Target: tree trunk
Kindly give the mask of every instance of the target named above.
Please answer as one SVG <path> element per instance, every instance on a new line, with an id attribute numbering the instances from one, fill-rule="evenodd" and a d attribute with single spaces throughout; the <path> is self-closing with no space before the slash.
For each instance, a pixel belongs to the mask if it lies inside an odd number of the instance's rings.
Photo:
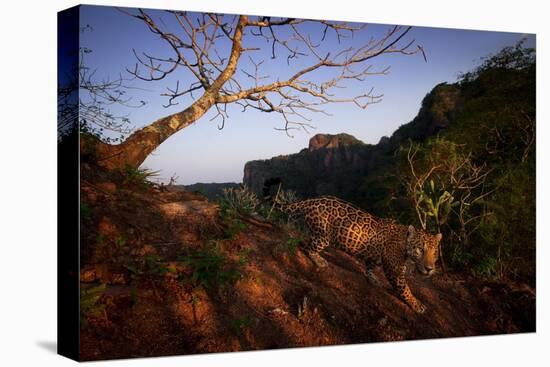
<path id="1" fill-rule="evenodd" d="M 232 38 L 233 42 L 227 65 L 211 85 L 205 85 L 205 93 L 189 107 L 182 111 L 160 119 L 134 133 L 119 145 L 111 145 L 98 141 L 91 145 L 89 140 L 81 139 L 81 152 L 92 155 L 98 164 L 108 169 L 119 169 L 129 166 L 135 168 L 139 167 L 143 162 L 158 146 L 175 133 L 195 122 L 207 112 L 218 100 L 220 91 L 225 83 L 234 75 L 240 57 L 242 53 L 242 40 L 244 28 L 249 18 L 241 15 Z"/>
<path id="2" fill-rule="evenodd" d="M 195 122 L 207 112 L 213 105 L 215 101 L 214 95 L 210 92 L 207 92 L 189 107 L 181 112 L 164 117 L 141 129 L 135 132 L 122 143 L 118 145 L 112 145 L 101 142 L 97 142 L 93 148 L 94 154 L 94 158 L 98 164 L 108 169 L 119 169 L 129 166 L 135 168 L 139 167 L 143 162 L 158 146 L 175 133 Z M 90 148 L 83 145 L 81 139 L 81 149 L 90 151 Z"/>

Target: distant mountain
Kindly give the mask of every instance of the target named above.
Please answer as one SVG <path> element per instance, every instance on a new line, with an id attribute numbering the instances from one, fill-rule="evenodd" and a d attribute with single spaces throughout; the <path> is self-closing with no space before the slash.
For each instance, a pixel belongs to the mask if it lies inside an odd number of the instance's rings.
<path id="1" fill-rule="evenodd" d="M 439 84 L 423 100 L 421 109 L 415 119 L 397 129 L 391 137 L 382 137 L 378 144 L 373 145 L 365 143 L 348 134 L 317 134 L 310 139 L 309 146 L 298 153 L 280 156 L 265 160 L 248 161 L 244 168 L 243 184 L 258 193 L 265 180 L 271 177 L 282 177 L 285 188 L 295 190 L 300 197 L 307 197 L 328 194 L 335 195 L 351 201 L 356 197 L 358 188 L 363 184 L 364 178 L 383 166 L 390 164 L 396 149 L 406 140 L 422 141 L 448 127 L 461 104 L 460 90 L 457 85 Z"/>
<path id="2" fill-rule="evenodd" d="M 235 188 L 240 186 L 242 184 L 231 182 L 224 183 L 197 183 L 189 185 L 174 185 L 175 190 L 194 192 L 199 192 L 206 196 L 209 200 L 214 201 L 222 197 L 223 193 L 223 189 L 228 188 Z"/>

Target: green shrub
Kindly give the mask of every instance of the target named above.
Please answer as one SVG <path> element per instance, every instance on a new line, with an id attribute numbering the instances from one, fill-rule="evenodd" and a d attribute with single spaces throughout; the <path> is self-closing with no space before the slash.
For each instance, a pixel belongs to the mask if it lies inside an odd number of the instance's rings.
<path id="1" fill-rule="evenodd" d="M 233 240 L 237 237 L 238 234 L 244 231 L 247 227 L 245 223 L 241 220 L 237 218 L 232 218 L 228 220 L 227 221 L 227 226 L 225 230 L 224 231 L 224 239 Z"/>
<path id="2" fill-rule="evenodd" d="M 155 177 L 159 175 L 159 171 L 154 171 L 147 168 L 136 168 L 127 164 L 121 172 L 122 176 L 122 183 L 126 185 L 135 186 L 140 189 L 145 190 L 149 188 L 153 185 L 150 180 Z"/>
<path id="3" fill-rule="evenodd" d="M 201 287 L 206 289 L 214 287 L 221 287 L 233 284 L 241 277 L 241 264 L 233 262 L 226 258 L 217 245 L 206 245 L 206 246 L 181 257 L 180 262 L 188 269 L 190 274 L 185 274 L 181 279 L 182 282 L 191 284 L 195 288 Z"/>
<path id="4" fill-rule="evenodd" d="M 106 284 L 100 284 L 100 285 L 86 289 L 81 289 L 80 294 L 80 314 L 81 326 L 86 327 L 88 321 L 88 317 L 99 317 L 105 313 L 105 305 L 98 302 L 106 290 Z"/>
<path id="5" fill-rule="evenodd" d="M 392 140 L 397 143 L 379 167 L 367 175 L 357 191 L 360 197 L 357 201 L 363 208 L 381 217 L 395 218 L 404 224 L 414 223 L 426 226 L 429 231 L 440 230 L 443 234 L 443 256 L 453 270 L 470 272 L 482 278 L 514 278 L 535 285 L 536 225 L 536 165 L 535 156 L 536 126 L 535 49 L 526 48 L 520 43 L 513 47 L 507 47 L 483 60 L 480 66 L 471 72 L 464 74 L 452 88 L 458 91 L 458 105 L 442 118 L 440 106 L 433 105 L 433 92 L 423 102 L 424 115 L 420 112 L 413 122 L 398 129 Z M 433 126 L 433 116 L 446 123 L 437 125 L 438 131 L 436 135 L 421 134 L 419 126 Z M 410 161 L 411 154 L 414 168 L 412 173 Z"/>
<path id="6" fill-rule="evenodd" d="M 252 319 L 248 316 L 246 315 L 242 317 L 238 317 L 232 320 L 230 326 L 234 334 L 239 336 L 242 335 L 244 329 L 249 328 L 252 324 Z"/>
<path id="7" fill-rule="evenodd" d="M 147 255 L 143 257 L 144 263 L 144 270 L 149 274 L 155 276 L 164 276 L 166 273 L 171 271 L 162 260 L 159 256 Z"/>
<path id="8" fill-rule="evenodd" d="M 86 204 L 87 203 L 82 202 L 80 204 L 80 216 L 81 220 L 89 220 L 91 217 L 92 212 L 90 207 Z"/>
<path id="9" fill-rule="evenodd" d="M 247 228 L 246 224 L 239 218 L 239 215 L 247 214 L 251 214 L 258 204 L 256 203 L 257 199 L 255 194 L 249 192 L 245 189 L 236 189 L 230 188 L 223 190 L 224 196 L 219 203 L 219 210 L 220 216 L 226 225 L 224 230 L 223 239 L 234 240 L 236 236 Z"/>
<path id="10" fill-rule="evenodd" d="M 497 259 L 493 257 L 489 256 L 484 256 L 473 268 L 473 273 L 477 276 L 481 278 L 492 280 L 492 279 L 499 278 L 499 273 L 498 271 L 499 263 Z"/>
<path id="11" fill-rule="evenodd" d="M 245 187 L 241 188 L 224 188 L 222 191 L 223 198 L 220 201 L 220 206 L 221 210 L 238 212 L 244 214 L 250 214 L 254 213 L 260 204 L 260 202 L 255 193 L 249 190 Z"/>
<path id="12" fill-rule="evenodd" d="M 302 236 L 296 237 L 292 237 L 292 236 L 287 239 L 287 241 L 281 244 L 280 247 L 284 252 L 287 252 L 292 255 L 296 255 L 297 250 L 299 246 L 303 241 L 303 237 Z"/>

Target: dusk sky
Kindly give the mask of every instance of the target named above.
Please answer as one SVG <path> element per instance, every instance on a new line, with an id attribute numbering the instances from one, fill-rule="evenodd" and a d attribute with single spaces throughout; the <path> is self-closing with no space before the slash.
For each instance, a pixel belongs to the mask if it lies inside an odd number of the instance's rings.
<path id="1" fill-rule="evenodd" d="M 411 56 L 393 54 L 374 59 L 370 62 L 375 70 L 391 66 L 389 75 L 368 77 L 365 81 L 350 83 L 342 92 L 342 97 L 365 92 L 373 87 L 376 94 L 384 94 L 383 101 L 364 110 L 352 104 L 334 104 L 326 106 L 325 110 L 332 115 L 310 114 L 315 130 L 292 132 L 293 138 L 273 129 L 283 127 L 284 122 L 280 114 L 270 114 L 249 110 L 243 113 L 241 106 L 233 105 L 228 108 L 229 117 L 223 130 L 218 129 L 218 120 L 210 121 L 216 110 L 211 110 L 197 122 L 174 135 L 165 142 L 144 162 L 143 166 L 160 172 L 160 178 L 165 182 L 173 173 L 180 177 L 178 183 L 189 184 L 200 182 L 242 182 L 244 164 L 248 161 L 299 152 L 314 134 L 346 132 L 367 143 L 376 144 L 382 136 L 389 136 L 397 127 L 412 120 L 417 113 L 423 98 L 435 85 L 444 82 L 456 82 L 458 73 L 467 71 L 478 65 L 481 57 L 499 51 L 502 47 L 513 45 L 523 37 L 527 37 L 527 46 L 535 47 L 535 36 L 517 33 L 414 27 L 406 36 L 405 42 L 413 39 L 424 48 L 428 62 L 419 54 Z M 170 56 L 169 50 L 163 42 L 149 31 L 145 24 L 112 7 L 81 6 L 81 27 L 88 25 L 92 28 L 81 33 L 81 46 L 93 50 L 86 57 L 85 62 L 101 78 L 116 78 L 120 73 L 127 78 L 126 68 L 133 69 L 136 62 L 132 49 L 154 55 Z M 181 69 L 166 79 L 156 82 L 131 81 L 130 86 L 138 88 L 127 91 L 135 101 L 146 100 L 147 106 L 133 110 L 122 106 L 112 106 L 113 114 L 128 115 L 135 128 L 146 125 L 161 117 L 183 110 L 193 101 L 190 97 L 178 99 L 178 105 L 165 108 L 167 97 L 159 96 L 169 87 L 174 88 L 177 79 L 183 87 L 193 81 L 192 76 L 187 70 Z M 262 50 L 249 54 L 255 61 L 266 60 L 262 72 L 270 75 L 273 80 L 287 76 L 311 63 L 311 59 L 304 59 L 288 65 L 285 56 L 272 61 L 270 45 L 259 43 L 256 37 L 244 37 L 244 46 L 262 46 Z M 389 28 L 389 25 L 369 25 L 346 45 L 359 45 L 371 36 L 379 36 Z M 148 10 L 151 16 L 174 32 L 178 29 L 168 13 Z M 339 50 L 346 47 L 332 35 L 327 37 L 323 46 L 324 50 Z M 314 39 L 320 40 L 322 28 L 309 24 L 301 28 Z M 239 66 L 246 69 L 250 64 L 246 55 Z M 246 82 L 246 77 L 238 71 L 237 78 Z M 229 53 L 228 47 L 222 46 L 219 51 Z M 322 72 L 314 77 L 323 77 Z"/>

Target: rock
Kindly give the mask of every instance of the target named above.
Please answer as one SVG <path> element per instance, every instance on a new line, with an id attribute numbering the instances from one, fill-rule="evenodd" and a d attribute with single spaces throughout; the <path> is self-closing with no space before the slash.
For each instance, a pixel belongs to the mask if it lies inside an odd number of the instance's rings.
<path id="1" fill-rule="evenodd" d="M 110 284 L 122 285 L 127 284 L 128 280 L 126 274 L 117 272 L 113 272 L 107 282 Z"/>
<path id="2" fill-rule="evenodd" d="M 111 182 L 104 182 L 97 184 L 97 187 L 106 192 L 110 194 L 114 194 L 116 192 L 117 188 L 115 184 Z"/>
<path id="3" fill-rule="evenodd" d="M 136 253 L 139 256 L 156 255 L 157 253 L 157 252 L 156 248 L 151 245 L 144 245 L 144 246 L 137 250 Z"/>
<path id="4" fill-rule="evenodd" d="M 244 168 L 243 185 L 255 192 L 260 193 L 266 179 L 274 177 L 282 177 L 284 188 L 293 190 L 303 197 L 325 194 L 337 194 L 331 188 L 336 187 L 335 182 L 341 182 L 341 176 L 356 177 L 365 174 L 370 164 L 370 152 L 373 146 L 364 143 L 348 134 L 318 134 L 310 139 L 309 147 L 296 154 L 275 157 L 269 160 L 262 160 L 247 162 Z"/>
<path id="5" fill-rule="evenodd" d="M 109 237 L 114 236 L 117 234 L 117 230 L 116 225 L 112 223 L 110 219 L 104 216 L 101 219 L 98 226 L 98 232 L 102 235 L 106 237 Z"/>
<path id="6" fill-rule="evenodd" d="M 87 267 L 83 267 L 80 271 L 80 282 L 88 283 L 97 281 L 97 275 L 96 271 L 95 266 L 85 266 Z"/>
<path id="7" fill-rule="evenodd" d="M 386 136 L 382 136 L 379 141 L 378 144 L 378 145 L 383 146 L 388 145 L 390 142 L 390 138 Z"/>
<path id="8" fill-rule="evenodd" d="M 345 133 L 344 133 L 334 135 L 330 134 L 317 134 L 311 138 L 309 142 L 309 146 L 308 150 L 313 151 L 321 149 L 332 149 L 337 148 L 341 146 L 348 146 L 356 144 L 363 145 L 364 143 L 353 136 Z"/>

